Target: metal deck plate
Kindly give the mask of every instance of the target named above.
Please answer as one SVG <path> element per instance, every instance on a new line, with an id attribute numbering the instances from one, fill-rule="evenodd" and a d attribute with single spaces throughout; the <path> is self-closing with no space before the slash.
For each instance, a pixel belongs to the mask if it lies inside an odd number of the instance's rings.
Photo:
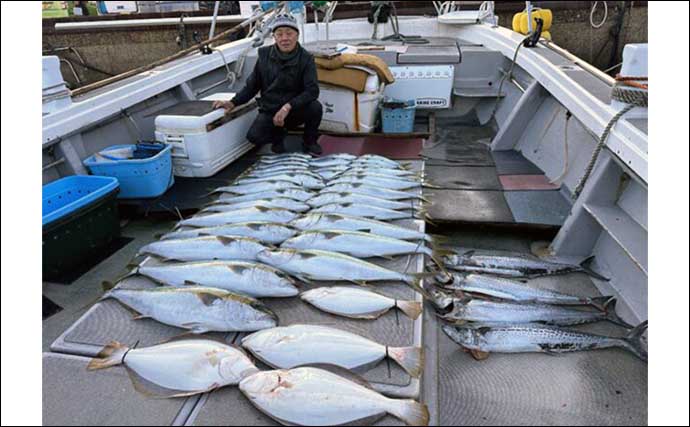
<path id="1" fill-rule="evenodd" d="M 570 212 L 570 205 L 563 195 L 557 190 L 551 191 L 507 191 L 504 193 L 505 199 L 517 223 L 561 226 Z"/>
<path id="2" fill-rule="evenodd" d="M 97 371 L 87 371 L 86 367 L 90 359 L 83 357 L 45 353 L 42 358 L 43 374 L 42 379 L 43 425 L 131 425 L 135 426 L 152 425 L 183 425 L 199 399 L 199 396 L 171 399 L 150 399 L 135 391 L 124 368 L 119 366 Z"/>
<path id="3" fill-rule="evenodd" d="M 422 155 L 427 159 L 427 164 L 487 166 L 493 166 L 494 162 L 489 147 L 490 142 L 496 132 L 487 126 L 479 126 L 459 125 L 446 118 L 437 118 L 434 138 L 429 148 L 422 151 Z"/>
<path id="4" fill-rule="evenodd" d="M 433 201 L 428 211 L 431 221 L 440 223 L 447 222 L 472 222 L 495 223 L 514 223 L 514 218 L 503 195 L 502 191 L 449 190 L 448 190 L 425 190 L 425 196 Z"/>
<path id="5" fill-rule="evenodd" d="M 492 151 L 491 154 L 495 163 L 497 172 L 500 175 L 542 174 L 543 173 L 538 167 L 528 160 L 519 152 L 512 150 L 508 150 L 504 151 Z"/>
<path id="6" fill-rule="evenodd" d="M 530 175 L 522 174 L 524 175 L 501 175 L 499 178 L 501 184 L 504 190 L 509 191 L 519 191 L 524 190 L 529 191 L 552 190 L 557 190 L 560 188 L 558 185 L 552 184 L 546 176 L 542 174 Z"/>
<path id="7" fill-rule="evenodd" d="M 492 167 L 443 166 L 441 165 L 428 165 L 425 170 L 427 179 L 434 185 L 446 189 L 496 190 L 501 190 L 501 185 L 497 177 L 496 168 Z"/>

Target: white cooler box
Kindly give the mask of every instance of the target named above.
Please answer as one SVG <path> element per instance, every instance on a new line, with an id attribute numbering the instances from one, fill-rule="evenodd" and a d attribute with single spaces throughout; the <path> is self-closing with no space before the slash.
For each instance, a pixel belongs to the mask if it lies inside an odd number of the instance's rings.
<path id="1" fill-rule="evenodd" d="M 212 95 L 201 100 L 183 102 L 163 110 L 155 119 L 155 139 L 172 146 L 173 171 L 175 176 L 186 177 L 207 177 L 212 176 L 251 149 L 253 145 L 246 140 L 246 134 L 258 113 L 257 103 L 253 100 L 232 112 L 229 117 L 224 117 L 223 109 L 211 110 L 212 100 L 230 100 L 234 93 L 221 93 Z"/>
<path id="2" fill-rule="evenodd" d="M 320 83 L 320 91 L 319 100 L 323 108 L 323 116 L 319 130 L 333 132 L 358 132 L 365 133 L 372 132 L 376 124 L 379 103 L 382 97 L 385 85 L 380 82 L 377 75 L 372 75 L 367 78 L 365 92 L 359 93 L 352 90 L 323 83 Z"/>

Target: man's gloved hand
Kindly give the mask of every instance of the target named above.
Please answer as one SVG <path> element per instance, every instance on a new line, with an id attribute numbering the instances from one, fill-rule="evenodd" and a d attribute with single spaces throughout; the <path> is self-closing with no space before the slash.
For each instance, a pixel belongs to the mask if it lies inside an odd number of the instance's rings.
<path id="1" fill-rule="evenodd" d="M 278 127 L 283 127 L 285 118 L 287 117 L 291 109 L 291 105 L 287 102 L 279 111 L 274 115 L 273 120 L 274 125 Z"/>
<path id="2" fill-rule="evenodd" d="M 236 106 L 230 101 L 215 101 L 212 105 L 212 109 L 216 109 L 221 108 L 225 109 L 226 114 L 233 110 Z"/>

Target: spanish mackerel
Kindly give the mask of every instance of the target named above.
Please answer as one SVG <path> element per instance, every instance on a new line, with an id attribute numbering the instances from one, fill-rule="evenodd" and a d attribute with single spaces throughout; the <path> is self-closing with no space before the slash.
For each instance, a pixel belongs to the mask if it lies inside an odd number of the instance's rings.
<path id="1" fill-rule="evenodd" d="M 289 210 L 295 212 L 305 212 L 310 210 L 311 208 L 308 204 L 295 200 L 287 198 L 274 198 L 269 200 L 265 199 L 248 201 L 237 203 L 228 203 L 216 202 L 208 205 L 200 212 L 222 212 L 259 206 L 270 208 L 280 208 Z"/>
<path id="2" fill-rule="evenodd" d="M 239 186 L 243 186 L 255 184 L 255 185 L 279 181 L 282 182 L 288 182 L 300 187 L 308 189 L 320 189 L 324 187 L 323 181 L 320 177 L 316 178 L 304 174 L 296 173 L 286 173 L 269 177 L 242 177 L 235 182 L 235 185 Z"/>
<path id="3" fill-rule="evenodd" d="M 332 203 L 320 206 L 311 210 L 314 213 L 323 213 L 342 214 L 380 220 L 414 219 L 418 217 L 412 212 L 399 211 L 395 210 L 378 207 L 362 203 Z"/>
<path id="4" fill-rule="evenodd" d="M 267 179 L 260 182 L 238 183 L 231 185 L 216 188 L 212 193 L 228 193 L 236 195 L 245 195 L 259 193 L 265 191 L 288 189 L 297 189 L 302 188 L 297 184 L 290 181 L 270 179 Z"/>
<path id="5" fill-rule="evenodd" d="M 413 400 L 394 399 L 388 398 L 375 391 L 369 384 L 342 370 L 340 374 L 313 367 L 302 367 L 289 370 L 262 371 L 246 378 L 239 383 L 240 391 L 261 411 L 280 423 L 286 425 L 320 426 L 325 425 L 371 425 L 388 413 L 409 425 L 418 426 L 428 425 L 429 413 L 426 406 Z"/>
<path id="6" fill-rule="evenodd" d="M 439 284 L 444 288 L 456 291 L 485 295 L 496 298 L 518 302 L 531 302 L 547 304 L 568 305 L 591 305 L 603 311 L 605 302 L 610 300 L 611 296 L 587 297 L 575 296 L 547 289 L 532 287 L 517 281 L 485 275 L 475 274 L 470 274 L 463 278 L 460 274 L 452 274 L 453 279 L 451 283 Z"/>
<path id="7" fill-rule="evenodd" d="M 456 343 L 470 350 L 475 359 L 485 359 L 490 352 L 512 353 L 529 352 L 558 353 L 614 347 L 620 347 L 632 353 L 643 361 L 647 362 L 647 352 L 642 341 L 642 336 L 647 329 L 647 320 L 636 327 L 623 338 L 612 337 L 567 330 L 551 326 L 532 324 L 497 326 L 465 327 L 457 327 L 445 324 L 441 329 Z"/>
<path id="8" fill-rule="evenodd" d="M 198 287 L 181 288 L 169 287 L 159 287 L 148 289 L 135 289 L 115 288 L 107 292 L 101 299 L 113 298 L 137 312 L 135 319 L 152 318 L 161 323 L 189 330 L 196 334 L 212 331 L 228 332 L 233 331 L 252 331 L 275 327 L 278 323 L 278 317 L 262 303 L 257 300 L 216 288 Z"/>
<path id="9" fill-rule="evenodd" d="M 321 192 L 344 192 L 368 195 L 371 196 L 391 200 L 401 200 L 416 199 L 425 200 L 424 198 L 415 192 L 401 191 L 379 187 L 372 185 L 353 183 L 347 183 L 333 184 L 329 183 Z"/>
<path id="10" fill-rule="evenodd" d="M 420 377 L 423 364 L 423 351 L 421 347 L 388 347 L 347 331 L 319 325 L 297 325 L 278 327 L 256 332 L 242 339 L 242 346 L 263 362 L 271 366 L 285 369 L 310 364 L 329 364 L 352 370 L 365 371 L 373 367 L 387 356 L 396 362 L 412 377 Z"/>
<path id="11" fill-rule="evenodd" d="M 522 256 L 488 255 L 475 254 L 475 251 L 471 250 L 462 254 L 458 254 L 450 256 L 445 259 L 445 264 L 448 268 L 461 271 L 467 271 L 480 272 L 484 271 L 500 274 L 501 270 L 506 270 L 506 275 L 515 276 L 515 272 L 519 272 L 522 276 L 529 277 L 533 277 L 564 274 L 572 272 L 582 272 L 601 280 L 608 280 L 608 279 L 591 270 L 588 266 L 594 257 L 592 256 L 584 260 L 578 265 L 558 263 L 543 260 L 532 257 Z"/>
<path id="12" fill-rule="evenodd" d="M 605 320 L 630 329 L 634 328 L 621 319 L 615 312 L 616 300 L 612 296 L 604 306 L 605 312 L 599 311 L 587 311 L 545 304 L 531 303 L 499 302 L 471 298 L 453 299 L 453 311 L 441 317 L 445 320 L 456 323 L 475 322 L 484 324 L 513 323 L 530 323 L 534 322 L 564 326 L 581 324 Z"/>
<path id="13" fill-rule="evenodd" d="M 400 191 L 405 190 L 417 189 L 422 187 L 422 182 L 415 180 L 407 180 L 396 177 L 374 177 L 363 175 L 358 175 L 354 176 L 348 176 L 338 177 L 330 181 L 329 180 L 329 185 L 344 184 L 362 184 L 379 187 L 387 189 Z"/>
<path id="14" fill-rule="evenodd" d="M 88 370 L 102 369 L 123 364 L 136 390 L 149 396 L 161 398 L 183 397 L 208 392 L 220 387 L 238 384 L 242 380 L 260 371 L 242 350 L 212 339 L 187 337 L 144 348 L 131 348 L 116 341 L 110 341 L 87 366 Z"/>
<path id="15" fill-rule="evenodd" d="M 227 203 L 236 203 L 253 200 L 268 199 L 276 197 L 284 197 L 303 202 L 313 197 L 315 193 L 297 188 L 292 188 L 288 189 L 283 189 L 263 191 L 261 192 L 243 195 L 239 196 L 231 193 L 224 193 L 219 196 L 218 200 Z"/>
<path id="16" fill-rule="evenodd" d="M 376 319 L 396 306 L 413 321 L 421 314 L 422 306 L 420 302 L 400 300 L 388 297 L 379 293 L 357 287 L 335 286 L 327 286 L 312 289 L 301 294 L 300 298 L 321 310 L 336 315 L 358 319 Z"/>

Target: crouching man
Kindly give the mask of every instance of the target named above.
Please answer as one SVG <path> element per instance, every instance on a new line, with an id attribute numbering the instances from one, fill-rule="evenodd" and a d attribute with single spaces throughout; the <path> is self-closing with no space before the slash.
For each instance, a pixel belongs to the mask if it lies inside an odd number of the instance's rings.
<path id="1" fill-rule="evenodd" d="M 288 130 L 304 124 L 304 132 L 303 147 L 304 151 L 319 155 L 323 151 L 317 142 L 318 130 L 323 114 L 321 105 L 318 100 L 319 92 L 315 62 L 313 56 L 298 43 L 299 29 L 294 16 L 287 14 L 276 16 L 272 29 L 275 45 L 263 47 L 258 50 L 258 60 L 243 89 L 230 102 L 216 101 L 213 108 L 223 108 L 228 111 L 251 100 L 260 91 L 259 113 L 247 134 L 247 140 L 256 145 L 271 144 L 273 153 L 286 152 L 283 142 Z"/>

